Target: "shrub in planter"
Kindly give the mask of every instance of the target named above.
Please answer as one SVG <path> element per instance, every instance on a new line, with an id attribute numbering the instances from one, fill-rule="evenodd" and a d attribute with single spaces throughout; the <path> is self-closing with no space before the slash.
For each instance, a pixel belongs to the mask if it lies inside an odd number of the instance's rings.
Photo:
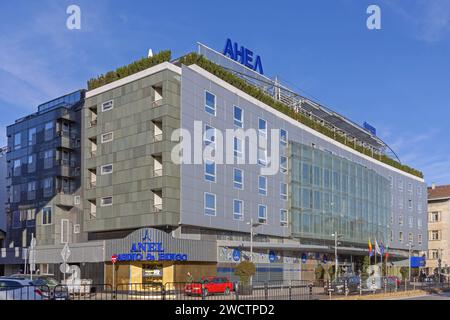
<path id="1" fill-rule="evenodd" d="M 234 274 L 239 277 L 240 281 L 238 288 L 238 293 L 242 295 L 247 295 L 252 294 L 252 287 L 250 284 L 250 278 L 256 274 L 256 269 L 255 264 L 249 261 L 243 261 L 236 266 Z"/>

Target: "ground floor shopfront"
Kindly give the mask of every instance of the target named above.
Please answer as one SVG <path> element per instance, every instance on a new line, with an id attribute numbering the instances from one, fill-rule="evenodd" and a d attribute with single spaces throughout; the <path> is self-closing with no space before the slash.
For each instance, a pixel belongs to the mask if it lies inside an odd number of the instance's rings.
<path id="1" fill-rule="evenodd" d="M 69 244 L 70 252 L 66 266 L 60 267 L 63 262 L 61 253 L 63 246 L 36 247 L 36 270 L 41 274 L 52 274 L 57 280 L 70 279 L 77 277 L 89 280 L 95 283 L 122 285 L 133 283 L 151 286 L 187 282 L 189 272 L 194 281 L 200 281 L 202 277 L 225 276 L 234 282 L 239 280 L 235 273 L 237 265 L 242 261 L 252 260 L 256 267 L 256 273 L 253 279 L 258 282 L 281 281 L 316 280 L 319 268 L 324 270 L 323 278 L 327 279 L 333 274 L 329 272 L 335 264 L 335 248 L 331 246 L 303 245 L 292 241 L 288 243 L 255 242 L 215 240 L 196 240 L 177 237 L 173 234 L 150 228 L 144 228 L 133 232 L 124 238 L 83 243 Z M 367 249 L 351 247 L 339 247 L 338 262 L 342 273 L 357 274 L 361 271 L 364 258 L 367 254 Z M 24 264 L 19 262 L 5 266 L 5 275 L 22 272 Z M 15 251 L 16 262 L 21 255 Z M 390 259 L 396 259 L 393 251 Z M 113 268 L 112 260 L 116 261 Z M 67 273 L 61 273 L 65 268 Z"/>

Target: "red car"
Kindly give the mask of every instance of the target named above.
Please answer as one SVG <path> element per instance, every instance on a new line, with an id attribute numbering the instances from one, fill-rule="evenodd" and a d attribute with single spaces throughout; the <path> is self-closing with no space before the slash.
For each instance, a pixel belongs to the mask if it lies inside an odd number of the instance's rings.
<path id="1" fill-rule="evenodd" d="M 220 294 L 229 295 L 234 289 L 233 283 L 229 279 L 225 277 L 204 277 L 200 282 L 187 284 L 185 288 L 185 295 L 202 295 L 202 287 L 204 287 L 204 292 L 206 296 L 214 294 Z"/>

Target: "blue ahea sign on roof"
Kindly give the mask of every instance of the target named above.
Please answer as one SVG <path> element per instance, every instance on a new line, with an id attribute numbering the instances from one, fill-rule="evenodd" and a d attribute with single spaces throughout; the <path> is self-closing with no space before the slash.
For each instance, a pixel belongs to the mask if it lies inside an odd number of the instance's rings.
<path id="1" fill-rule="evenodd" d="M 239 46 L 236 42 L 233 43 L 231 39 L 227 39 L 226 45 L 223 54 L 238 62 L 247 67 L 263 75 L 264 74 L 261 57 L 259 55 L 255 55 L 252 51 L 248 49 L 243 46 Z"/>

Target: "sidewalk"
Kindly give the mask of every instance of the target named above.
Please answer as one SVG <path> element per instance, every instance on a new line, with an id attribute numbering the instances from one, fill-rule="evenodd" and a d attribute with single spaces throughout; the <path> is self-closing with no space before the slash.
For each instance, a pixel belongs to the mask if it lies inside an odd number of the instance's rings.
<path id="1" fill-rule="evenodd" d="M 362 296 L 357 295 L 345 297 L 333 297 L 332 300 L 395 300 L 399 298 L 419 297 L 431 295 L 429 294 L 431 293 L 423 290 L 410 290 L 412 291 L 385 293 L 364 295 Z"/>

